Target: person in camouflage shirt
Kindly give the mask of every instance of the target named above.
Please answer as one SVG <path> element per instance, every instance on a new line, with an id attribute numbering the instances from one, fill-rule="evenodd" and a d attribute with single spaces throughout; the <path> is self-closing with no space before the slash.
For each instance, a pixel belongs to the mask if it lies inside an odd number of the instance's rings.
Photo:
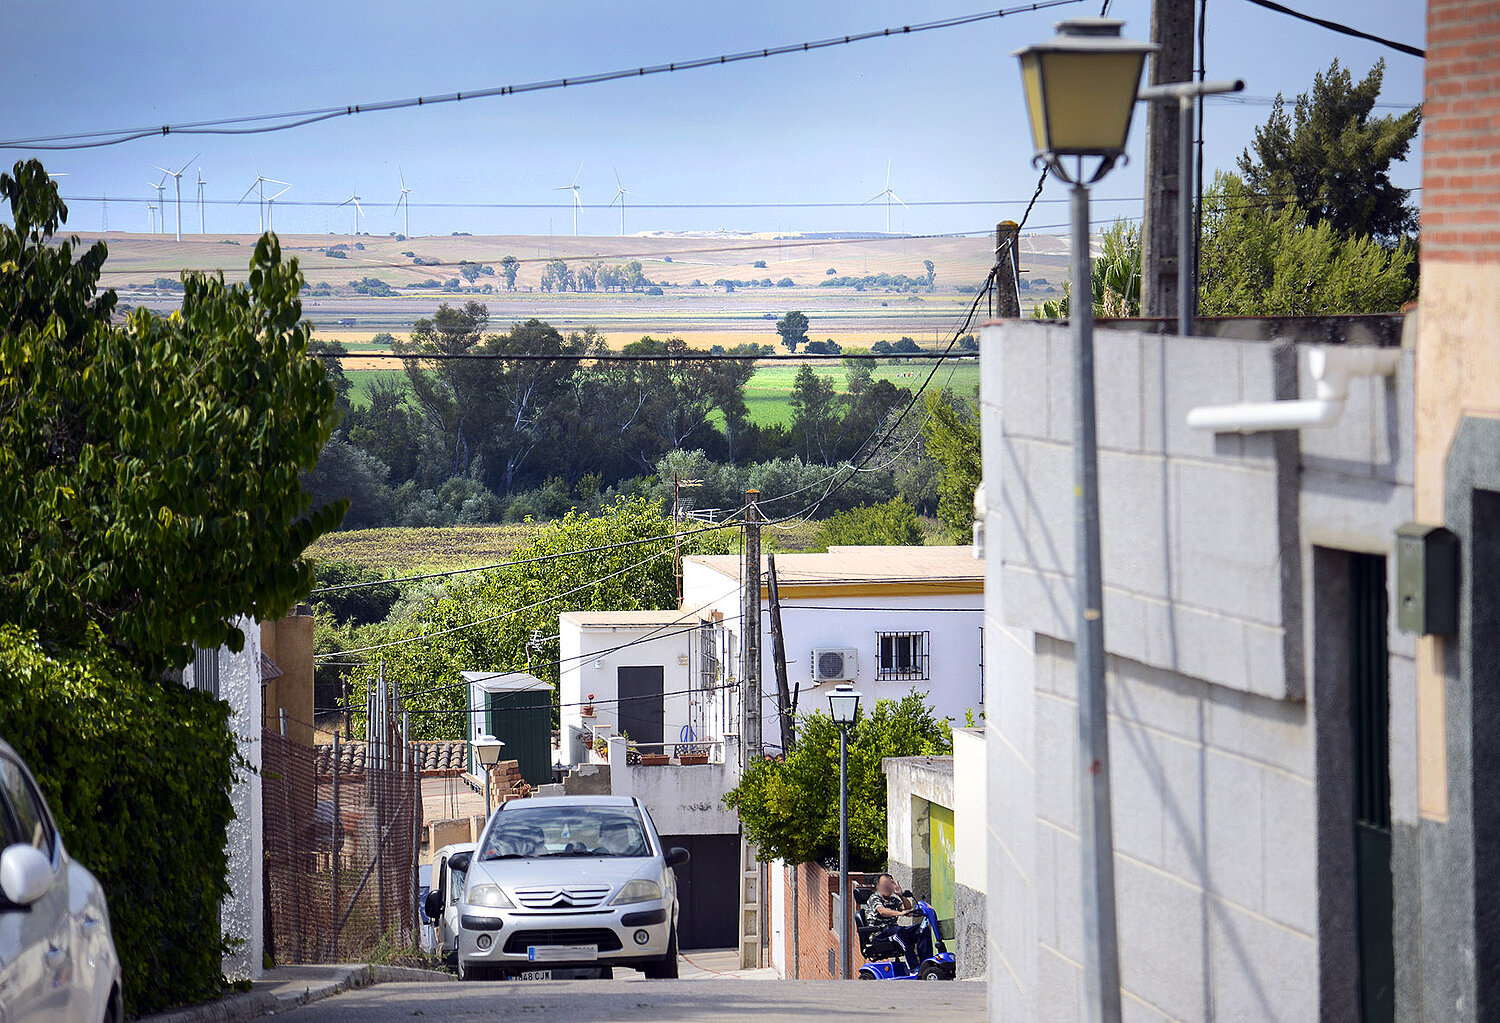
<path id="1" fill-rule="evenodd" d="M 921 923 L 903 926 L 898 923 L 900 917 L 916 911 L 915 900 L 898 893 L 895 880 L 888 872 L 878 876 L 875 891 L 864 905 L 864 916 L 869 926 L 885 926 L 873 937 L 891 937 L 903 948 L 908 968 L 915 973 L 924 958 L 932 956 L 932 939 Z"/>

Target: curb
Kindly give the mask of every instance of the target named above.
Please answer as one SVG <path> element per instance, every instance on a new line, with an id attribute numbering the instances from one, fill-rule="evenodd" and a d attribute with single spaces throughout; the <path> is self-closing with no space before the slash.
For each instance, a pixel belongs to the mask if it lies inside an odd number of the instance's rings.
<path id="1" fill-rule="evenodd" d="M 306 985 L 301 991 L 291 990 L 278 993 L 268 990 L 246 992 L 227 996 L 217 1001 L 138 1018 L 136 1023 L 235 1023 L 285 1011 L 347 991 L 381 983 L 446 982 L 457 980 L 451 973 L 409 967 L 374 965 L 329 968 L 327 980 Z"/>

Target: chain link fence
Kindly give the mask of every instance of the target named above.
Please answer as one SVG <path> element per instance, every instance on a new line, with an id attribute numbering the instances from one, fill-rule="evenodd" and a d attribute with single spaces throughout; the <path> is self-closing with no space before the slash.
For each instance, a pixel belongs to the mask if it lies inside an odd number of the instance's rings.
<path id="1" fill-rule="evenodd" d="M 420 774 L 414 751 L 400 741 L 399 728 L 378 729 L 374 740 L 308 747 L 274 732 L 264 732 L 262 776 L 267 950 L 276 963 L 344 962 L 364 959 L 376 948 L 409 948 L 415 943 L 417 930 L 416 871 L 421 828 Z"/>

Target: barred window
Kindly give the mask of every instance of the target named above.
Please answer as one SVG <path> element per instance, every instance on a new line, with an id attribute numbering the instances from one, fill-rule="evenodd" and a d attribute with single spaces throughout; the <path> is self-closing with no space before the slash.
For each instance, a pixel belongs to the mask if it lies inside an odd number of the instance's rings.
<path id="1" fill-rule="evenodd" d="M 715 622 L 705 621 L 699 625 L 700 649 L 700 683 L 703 690 L 712 689 L 718 686 L 722 678 L 722 665 L 719 653 L 722 629 Z"/>
<path id="2" fill-rule="evenodd" d="M 926 679 L 930 677 L 930 634 L 926 632 L 883 632 L 877 634 L 877 654 L 876 677 L 880 679 Z"/>
<path id="3" fill-rule="evenodd" d="M 195 651 L 193 670 L 193 687 L 205 691 L 218 698 L 219 694 L 219 648 L 205 650 L 200 648 Z"/>

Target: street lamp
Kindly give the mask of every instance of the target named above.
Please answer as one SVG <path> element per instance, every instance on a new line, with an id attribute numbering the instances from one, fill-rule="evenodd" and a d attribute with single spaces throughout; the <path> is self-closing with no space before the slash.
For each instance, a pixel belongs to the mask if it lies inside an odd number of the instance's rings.
<path id="1" fill-rule="evenodd" d="M 480 736 L 474 740 L 476 756 L 484 771 L 485 779 L 485 793 L 486 821 L 491 813 L 491 769 L 499 762 L 504 742 L 488 734 Z"/>
<path id="2" fill-rule="evenodd" d="M 1089 243 L 1089 185 L 1103 177 L 1123 155 L 1145 58 L 1159 47 L 1120 38 L 1121 20 L 1085 18 L 1060 22 L 1054 39 L 1018 51 L 1036 155 L 1033 162 L 1044 164 L 1055 176 L 1072 185 L 1071 290 L 1069 316 L 1074 352 L 1074 405 L 1075 540 L 1077 612 L 1075 630 L 1080 743 L 1079 776 L 1086 990 L 1090 1020 L 1119 1021 L 1121 1008 L 1114 888 L 1098 498 L 1092 322 L 1092 272 Z M 1098 158 L 1098 165 L 1086 176 L 1085 159 Z M 1064 161 L 1072 157 L 1072 174 Z"/>
<path id="3" fill-rule="evenodd" d="M 848 979 L 850 971 L 850 941 L 849 926 L 851 907 L 847 904 L 849 896 L 847 742 L 849 729 L 853 727 L 857 717 L 861 695 L 851 684 L 845 683 L 834 688 L 828 695 L 831 716 L 839 731 L 839 842 L 840 912 L 839 919 L 840 979 Z"/>

